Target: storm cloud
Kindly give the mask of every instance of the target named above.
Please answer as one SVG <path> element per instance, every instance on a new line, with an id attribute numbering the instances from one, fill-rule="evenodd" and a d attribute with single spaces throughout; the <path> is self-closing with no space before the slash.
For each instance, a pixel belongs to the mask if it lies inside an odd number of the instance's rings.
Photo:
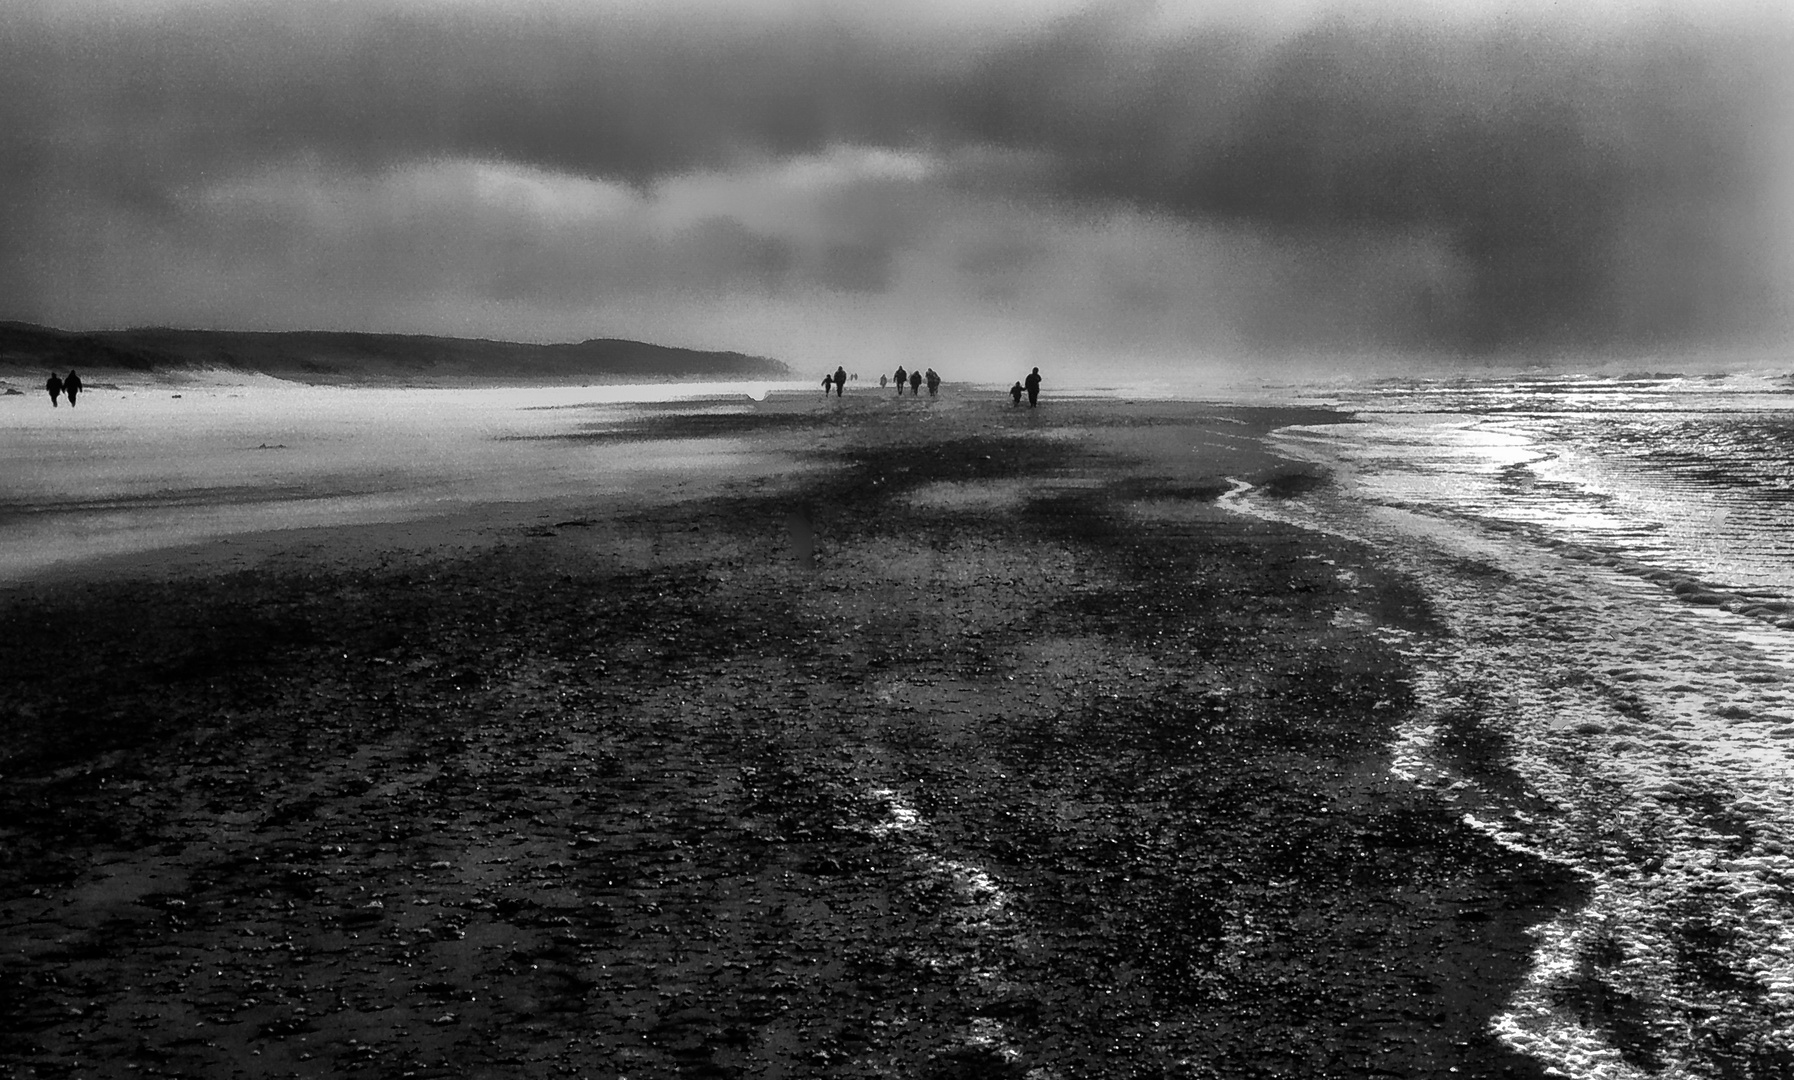
<path id="1" fill-rule="evenodd" d="M 818 365 L 845 354 L 877 366 L 921 352 L 994 371 L 1039 356 L 1087 366 L 1278 352 L 1633 352 L 1761 344 L 1786 338 L 1794 273 L 1794 32 L 1773 7 L 1600 7 L 1578 21 L 1549 13 L 1285 3 L 1264 14 L 1207 5 L 654 5 L 371 3 L 23 3 L 0 18 L 0 316 L 80 327 L 139 323 L 421 331 L 551 340 L 604 334 L 771 353 Z"/>

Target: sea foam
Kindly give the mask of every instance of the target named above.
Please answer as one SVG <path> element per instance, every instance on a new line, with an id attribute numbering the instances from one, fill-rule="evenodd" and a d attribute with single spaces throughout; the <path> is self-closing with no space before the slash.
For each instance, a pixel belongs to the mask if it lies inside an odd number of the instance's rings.
<path id="1" fill-rule="evenodd" d="M 1432 637 L 1388 631 L 1414 661 L 1422 705 L 1398 730 L 1393 768 L 1463 807 L 1467 821 L 1502 841 L 1577 868 L 1590 882 L 1587 904 L 1539 927 L 1533 974 L 1494 1025 L 1504 1041 L 1569 1076 L 1783 1075 L 1794 1063 L 1794 637 L 1782 622 L 1794 571 L 1779 529 L 1794 448 L 1743 459 L 1737 433 L 1781 423 L 1792 403 L 1774 379 L 1652 379 L 1487 381 L 1359 394 L 1360 423 L 1282 431 L 1279 449 L 1330 469 L 1337 483 L 1293 500 L 1258 499 L 1244 486 L 1229 495 L 1234 508 L 1353 537 L 1377 547 L 1425 588 L 1446 631 Z"/>

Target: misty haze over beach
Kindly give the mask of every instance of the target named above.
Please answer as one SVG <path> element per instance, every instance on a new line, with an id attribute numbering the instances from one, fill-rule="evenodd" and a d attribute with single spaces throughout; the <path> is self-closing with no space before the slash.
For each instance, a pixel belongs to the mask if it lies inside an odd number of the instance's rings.
<path id="1" fill-rule="evenodd" d="M 887 370 L 919 359 L 953 377 L 1001 380 L 1036 363 L 1078 373 L 1278 360 L 1532 353 L 1554 357 L 1757 350 L 1786 338 L 1794 245 L 1790 18 L 1778 4 L 1174 3 L 809 3 L 298 3 L 23 1 L 0 16 L 0 316 L 79 330 L 137 325 L 422 333 L 535 341 L 615 337 L 775 356 L 803 369 Z"/>

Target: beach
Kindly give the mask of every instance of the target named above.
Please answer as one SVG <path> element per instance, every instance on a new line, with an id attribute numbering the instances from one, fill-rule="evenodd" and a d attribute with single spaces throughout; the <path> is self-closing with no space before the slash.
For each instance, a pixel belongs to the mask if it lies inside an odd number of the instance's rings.
<path id="1" fill-rule="evenodd" d="M 1271 432 L 1347 421 L 1325 409 L 1047 397 L 1032 411 L 993 393 L 904 401 L 866 393 L 640 409 L 602 423 L 502 434 L 539 458 L 632 447 L 719 448 L 711 469 L 610 475 L 338 524 L 243 532 L 32 568 L 0 593 L 0 667 L 12 675 L 0 727 L 0 1065 L 13 1076 L 632 1076 L 1208 1077 L 1543 1076 L 1545 1065 L 1498 1041 L 1493 1023 L 1526 983 L 1541 927 L 1587 899 L 1584 879 L 1466 820 L 1461 804 L 1395 771 L 1399 732 L 1421 711 L 1414 643 L 1444 640 L 1432 599 L 1369 544 L 1229 507 L 1244 484 L 1271 503 L 1326 482 L 1312 466 L 1270 452 Z"/>

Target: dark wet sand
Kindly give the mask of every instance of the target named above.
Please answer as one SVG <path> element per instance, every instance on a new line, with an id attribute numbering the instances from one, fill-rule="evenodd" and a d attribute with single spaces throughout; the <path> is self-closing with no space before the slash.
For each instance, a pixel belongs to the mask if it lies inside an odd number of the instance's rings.
<path id="1" fill-rule="evenodd" d="M 0 993 L 0 1074 L 12 1076 L 338 1076 L 1503 1077 L 1541 1074 L 1491 1041 L 1486 1026 L 1526 970 L 1530 926 L 1577 899 L 1571 881 L 1468 830 L 1447 803 L 1390 778 L 1385 744 L 1412 695 L 1376 624 L 1434 633 L 1425 600 L 1349 543 L 1234 516 L 1214 504 L 1230 475 L 1293 489 L 1309 481 L 1260 451 L 1255 436 L 1291 413 L 1169 405 L 892 402 L 776 402 L 739 417 L 645 419 L 644 436 L 694 431 L 801 441 L 815 466 L 782 481 L 614 504 L 511 507 L 443 529 L 318 531 L 106 565 L 0 595 Z"/>

